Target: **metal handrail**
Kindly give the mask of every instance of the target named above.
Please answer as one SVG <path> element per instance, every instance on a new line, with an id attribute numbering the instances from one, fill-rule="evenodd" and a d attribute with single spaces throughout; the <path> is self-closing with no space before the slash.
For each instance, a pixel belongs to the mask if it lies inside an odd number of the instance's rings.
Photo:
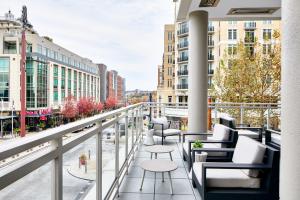
<path id="1" fill-rule="evenodd" d="M 87 140 L 93 136 L 97 135 L 96 150 L 96 191 L 97 199 L 102 199 L 102 130 L 115 124 L 115 141 L 116 145 L 115 170 L 115 179 L 110 189 L 107 194 L 104 194 L 106 200 L 117 193 L 120 183 L 119 179 L 121 174 L 123 175 L 125 168 L 127 172 L 130 160 L 134 158 L 134 153 L 142 134 L 142 110 L 144 106 L 144 103 L 137 104 L 111 111 L 106 113 L 100 114 L 55 128 L 43 131 L 35 135 L 6 143 L 0 146 L 0 160 L 3 160 L 20 153 L 31 149 L 45 143 L 49 143 L 49 148 L 45 148 L 44 150 L 34 154 L 30 158 L 17 160 L 7 167 L 0 168 L 0 190 L 4 188 L 49 162 L 54 161 L 53 170 L 52 193 L 53 199 L 62 199 L 62 192 L 63 188 L 62 181 L 62 157 L 64 153 Z M 126 151 L 125 160 L 120 169 L 119 168 L 119 120 L 125 116 L 125 128 L 126 142 L 125 140 Z M 85 128 L 85 127 L 95 123 L 95 126 L 66 142 L 63 142 L 63 136 L 68 133 Z M 128 148 L 128 119 L 129 115 L 135 118 L 135 130 L 132 129 L 132 146 Z"/>

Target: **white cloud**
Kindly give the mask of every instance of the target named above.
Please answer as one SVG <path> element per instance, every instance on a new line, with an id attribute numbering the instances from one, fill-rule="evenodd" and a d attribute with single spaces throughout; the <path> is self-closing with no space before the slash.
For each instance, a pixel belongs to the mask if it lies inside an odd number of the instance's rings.
<path id="1" fill-rule="evenodd" d="M 0 0 L 0 13 L 4 14 L 10 8 L 15 15 L 20 15 L 22 5 L 28 5 L 28 18 L 40 35 L 47 35 L 54 39 L 54 42 L 80 55 L 91 59 L 95 62 L 103 63 L 107 64 L 109 68 L 117 70 L 127 81 L 127 89 L 155 89 L 157 81 L 157 65 L 161 64 L 163 51 L 163 28 L 165 24 L 173 22 L 173 13 L 172 0 L 70 0 Z"/>

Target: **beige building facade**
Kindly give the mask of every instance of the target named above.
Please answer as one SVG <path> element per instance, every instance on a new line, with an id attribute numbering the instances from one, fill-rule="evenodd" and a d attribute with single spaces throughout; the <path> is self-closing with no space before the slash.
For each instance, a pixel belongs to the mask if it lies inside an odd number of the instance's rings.
<path id="1" fill-rule="evenodd" d="M 157 101 L 160 103 L 174 103 L 176 102 L 175 93 L 175 43 L 175 26 L 172 24 L 167 24 L 164 28 L 164 47 L 163 60 L 162 65 L 158 66 L 158 75 L 157 96 Z"/>

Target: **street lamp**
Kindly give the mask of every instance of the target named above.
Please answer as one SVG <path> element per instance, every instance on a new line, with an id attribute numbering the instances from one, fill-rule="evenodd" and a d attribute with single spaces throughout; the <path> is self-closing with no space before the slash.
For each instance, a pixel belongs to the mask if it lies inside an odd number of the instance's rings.
<path id="1" fill-rule="evenodd" d="M 25 103 L 26 97 L 26 82 L 25 78 L 26 58 L 26 41 L 25 34 L 26 28 L 28 28 L 33 27 L 28 23 L 27 16 L 27 10 L 26 6 L 23 6 L 22 9 L 22 15 L 20 20 L 22 24 L 22 41 L 21 43 L 22 45 L 20 70 L 21 72 L 20 82 L 21 90 L 21 114 L 21 123 L 20 136 L 23 137 L 25 136 L 26 132 L 25 115 L 26 117 L 26 101 Z"/>

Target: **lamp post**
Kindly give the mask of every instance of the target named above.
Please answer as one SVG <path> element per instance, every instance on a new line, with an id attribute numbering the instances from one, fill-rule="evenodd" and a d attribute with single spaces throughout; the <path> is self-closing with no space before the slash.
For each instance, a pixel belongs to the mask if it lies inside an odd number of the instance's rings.
<path id="1" fill-rule="evenodd" d="M 26 96 L 26 84 L 25 76 L 26 58 L 26 40 L 25 35 L 26 27 L 28 27 L 27 13 L 27 9 L 26 6 L 23 6 L 22 9 L 22 15 L 21 19 L 22 25 L 22 40 L 21 45 L 22 43 L 21 60 L 20 69 L 21 73 L 20 82 L 21 90 L 20 94 L 21 92 L 21 123 L 20 136 L 23 137 L 25 136 L 26 132 L 26 126 L 25 122 L 26 108 L 25 100 Z"/>

